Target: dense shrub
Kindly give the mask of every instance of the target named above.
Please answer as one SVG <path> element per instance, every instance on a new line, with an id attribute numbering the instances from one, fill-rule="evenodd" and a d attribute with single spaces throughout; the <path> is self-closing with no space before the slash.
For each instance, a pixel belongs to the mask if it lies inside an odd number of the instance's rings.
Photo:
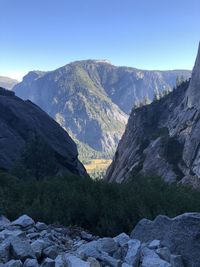
<path id="1" fill-rule="evenodd" d="M 175 216 L 184 212 L 193 211 L 200 211 L 200 196 L 199 192 L 173 184 L 171 185 L 166 184 L 156 177 L 147 178 L 139 177 L 135 177 L 132 182 L 125 184 L 108 184 L 102 181 L 94 181 L 88 178 L 78 177 L 59 177 L 40 180 L 28 179 L 22 180 L 5 173 L 0 173 L 0 213 L 7 215 L 11 220 L 24 213 L 28 214 L 36 220 L 44 221 L 47 223 L 59 223 L 65 225 L 78 225 L 98 235 L 105 236 L 112 236 L 124 231 L 129 233 L 141 218 L 147 218 L 152 219 L 159 214 L 165 214 L 171 216 Z"/>

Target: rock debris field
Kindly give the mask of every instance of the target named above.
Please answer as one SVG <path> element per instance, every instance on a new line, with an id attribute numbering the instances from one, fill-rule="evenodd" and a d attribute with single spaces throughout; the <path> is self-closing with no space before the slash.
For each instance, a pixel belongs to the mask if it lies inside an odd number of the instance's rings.
<path id="1" fill-rule="evenodd" d="M 123 267 L 169 267 L 198 266 L 189 261 L 185 263 L 182 255 L 176 255 L 170 251 L 169 247 L 163 245 L 163 241 L 156 239 L 148 241 L 142 242 L 138 239 L 134 239 L 134 235 L 139 236 L 145 234 L 145 227 L 156 226 L 156 221 L 162 221 L 161 218 L 180 222 L 187 217 L 193 216 L 193 214 L 185 214 L 173 219 L 163 216 L 156 218 L 153 222 L 145 219 L 139 223 L 131 234 L 132 238 L 129 235 L 122 233 L 113 238 L 108 237 L 100 238 L 89 233 L 78 227 L 67 227 L 56 225 L 47 225 L 42 222 L 36 222 L 27 215 L 23 215 L 11 223 L 5 216 L 0 216 L 0 267 L 36 267 L 40 266 L 45 267 L 98 267 L 102 266 Z"/>

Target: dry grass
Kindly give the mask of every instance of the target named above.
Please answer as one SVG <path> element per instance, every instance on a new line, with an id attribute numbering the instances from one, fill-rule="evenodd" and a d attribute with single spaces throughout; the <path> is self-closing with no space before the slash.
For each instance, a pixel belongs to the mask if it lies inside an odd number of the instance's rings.
<path id="1" fill-rule="evenodd" d="M 93 159 L 95 160 L 91 160 L 89 163 L 85 164 L 85 167 L 88 173 L 95 171 L 102 171 L 107 169 L 110 164 L 111 164 L 112 160 L 108 159 L 109 160 L 105 159 Z"/>

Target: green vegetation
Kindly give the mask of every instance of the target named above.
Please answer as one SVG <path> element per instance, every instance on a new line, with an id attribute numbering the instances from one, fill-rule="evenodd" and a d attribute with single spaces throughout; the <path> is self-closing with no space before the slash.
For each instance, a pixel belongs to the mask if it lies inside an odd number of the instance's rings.
<path id="1" fill-rule="evenodd" d="M 37 180 L 43 177 L 51 175 L 55 175 L 57 173 L 58 167 L 56 163 L 54 152 L 51 149 L 45 142 L 42 138 L 34 134 L 32 135 L 31 135 L 22 153 L 20 158 L 15 164 L 12 170 L 11 169 L 12 174 L 13 174 L 19 177 L 33 177 L 37 179 Z"/>
<path id="2" fill-rule="evenodd" d="M 135 177 L 131 182 L 124 184 L 108 184 L 102 181 L 95 181 L 88 178 L 70 176 L 51 178 L 44 178 L 39 180 L 33 179 L 20 179 L 3 172 L 0 175 L 0 214 L 4 214 L 11 219 L 13 219 L 24 213 L 28 214 L 36 220 L 44 221 L 47 223 L 59 223 L 65 225 L 78 225 L 98 235 L 105 236 L 112 236 L 124 231 L 129 233 L 141 218 L 147 218 L 152 219 L 159 214 L 164 214 L 170 216 L 175 216 L 181 213 L 189 211 L 200 211 L 200 196 L 199 192 L 194 190 L 173 184 L 171 185 L 165 183 L 156 177 L 147 178 Z"/>

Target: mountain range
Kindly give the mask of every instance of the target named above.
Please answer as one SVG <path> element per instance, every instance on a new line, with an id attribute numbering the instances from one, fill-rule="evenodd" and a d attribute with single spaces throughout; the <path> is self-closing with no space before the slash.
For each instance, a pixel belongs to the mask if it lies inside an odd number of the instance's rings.
<path id="1" fill-rule="evenodd" d="M 199 169 L 200 155 L 200 140 L 199 136 L 200 122 L 200 46 L 190 81 L 183 82 L 179 87 L 165 97 L 158 101 L 154 101 L 152 104 L 139 108 L 133 110 L 130 116 L 126 130 L 119 144 L 112 163 L 107 172 L 106 180 L 110 181 L 116 181 L 120 183 L 126 181 L 135 175 L 154 175 L 162 177 L 165 181 L 170 182 L 191 183 L 195 187 L 199 186 L 200 168 Z"/>
<path id="2" fill-rule="evenodd" d="M 154 92 L 172 91 L 175 86 L 177 77 L 183 76 L 185 80 L 191 76 L 191 72 L 186 70 L 162 71 L 149 71 L 126 67 L 117 67 L 106 61 L 98 60 L 86 60 L 73 62 L 55 70 L 47 72 L 37 71 L 31 71 L 24 77 L 22 82 L 14 86 L 14 90 L 18 96 L 24 99 L 29 99 L 38 105 L 60 124 L 77 142 L 81 159 L 105 157 L 111 158 L 124 131 L 129 115 L 134 104 L 144 100 L 145 96 L 150 102 L 154 97 Z"/>
<path id="3" fill-rule="evenodd" d="M 2 87 L 10 90 L 19 82 L 16 80 L 8 77 L 2 76 L 0 76 L 0 87 Z"/>

